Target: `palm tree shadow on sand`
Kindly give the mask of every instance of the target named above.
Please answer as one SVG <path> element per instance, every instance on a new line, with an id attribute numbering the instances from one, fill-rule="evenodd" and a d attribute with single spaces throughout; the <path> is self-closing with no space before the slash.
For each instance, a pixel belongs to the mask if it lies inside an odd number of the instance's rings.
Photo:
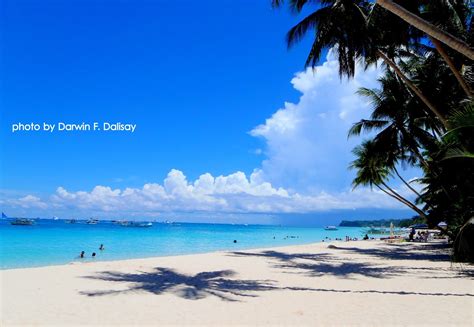
<path id="1" fill-rule="evenodd" d="M 345 261 L 328 253 L 313 254 L 307 253 L 291 253 L 293 254 L 269 250 L 271 251 L 251 252 L 233 252 L 229 255 L 242 257 L 251 256 L 266 258 L 271 260 L 273 267 L 284 269 L 284 272 L 290 273 L 303 274 L 314 277 L 330 275 L 346 279 L 352 279 L 358 276 L 362 276 L 374 278 L 388 278 L 404 272 L 397 267 L 378 266 L 363 262 L 352 262 L 349 260 Z"/>
<path id="2" fill-rule="evenodd" d="M 346 279 L 354 279 L 358 277 L 365 277 L 383 279 L 409 274 L 413 275 L 419 278 L 474 278 L 474 267 L 429 268 L 415 267 L 408 265 L 398 266 L 386 265 L 391 260 L 413 260 L 436 261 L 449 261 L 449 255 L 445 246 L 437 244 L 418 246 L 410 244 L 402 246 L 393 246 L 389 245 L 383 248 L 365 248 L 331 246 L 332 251 L 344 252 L 336 256 L 330 253 L 320 253 L 316 254 L 306 253 L 288 253 L 270 250 L 255 252 L 241 251 L 232 252 L 228 255 L 240 257 L 259 257 L 267 260 L 275 268 L 279 268 L 288 273 L 298 273 L 313 277 L 317 277 L 330 275 Z M 360 262 L 349 257 L 345 257 L 343 253 L 358 253 Z M 373 263 L 373 258 L 390 259 L 384 264 Z M 426 276 L 424 272 L 431 273 Z"/>
<path id="3" fill-rule="evenodd" d="M 150 272 L 126 273 L 108 271 L 99 273 L 97 276 L 87 276 L 86 278 L 113 282 L 132 283 L 127 289 L 121 290 L 92 291 L 79 293 L 89 296 L 97 296 L 114 295 L 137 292 L 147 292 L 158 295 L 165 293 L 172 293 L 180 297 L 191 300 L 195 300 L 202 299 L 208 296 L 215 296 L 225 301 L 239 301 L 237 297 L 256 297 L 255 291 L 265 291 L 277 289 L 273 281 L 267 280 L 246 280 L 230 279 L 237 274 L 231 270 L 226 270 L 207 272 L 201 272 L 194 275 L 188 275 L 176 272 L 172 269 L 158 267 Z"/>
<path id="4" fill-rule="evenodd" d="M 341 250 L 350 253 L 350 252 L 372 257 L 393 260 L 411 260 L 434 261 L 450 261 L 450 255 L 447 244 L 437 243 L 428 243 L 422 244 L 406 243 L 402 245 L 398 244 L 388 244 L 384 247 L 372 248 L 346 247 L 333 247 L 334 249 Z"/>

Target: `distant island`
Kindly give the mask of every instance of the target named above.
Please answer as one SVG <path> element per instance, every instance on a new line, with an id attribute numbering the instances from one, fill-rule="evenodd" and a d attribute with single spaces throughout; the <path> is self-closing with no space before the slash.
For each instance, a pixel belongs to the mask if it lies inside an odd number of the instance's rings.
<path id="1" fill-rule="evenodd" d="M 343 219 L 339 225 L 341 227 L 371 227 L 390 226 L 391 223 L 393 223 L 394 227 L 404 228 L 414 224 L 426 223 L 423 219 L 419 217 L 412 217 L 414 218 L 398 219 L 391 219 L 369 220 L 353 220 L 349 221 Z"/>

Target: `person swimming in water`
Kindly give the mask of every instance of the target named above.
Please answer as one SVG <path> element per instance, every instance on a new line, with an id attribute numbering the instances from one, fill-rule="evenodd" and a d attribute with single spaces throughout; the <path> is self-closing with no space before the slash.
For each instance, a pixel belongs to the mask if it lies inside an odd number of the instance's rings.
<path id="1" fill-rule="evenodd" d="M 79 257 L 81 258 L 84 258 L 85 252 L 83 251 L 82 250 Z"/>
<path id="2" fill-rule="evenodd" d="M 96 255 L 96 253 L 94 251 L 92 254 L 93 259 Z"/>
<path id="3" fill-rule="evenodd" d="M 101 244 L 99 248 L 99 250 L 102 250 L 100 251 L 105 250 L 105 248 L 103 244 Z"/>

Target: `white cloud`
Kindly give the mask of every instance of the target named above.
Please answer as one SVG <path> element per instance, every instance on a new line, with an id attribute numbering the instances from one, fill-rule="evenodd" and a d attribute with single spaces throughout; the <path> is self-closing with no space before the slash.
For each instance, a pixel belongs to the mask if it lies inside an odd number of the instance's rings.
<path id="1" fill-rule="evenodd" d="M 28 208 L 43 209 L 47 208 L 48 205 L 44 202 L 38 197 L 31 195 L 26 195 L 26 196 L 15 199 L 9 199 L 5 201 L 2 201 L 2 204 L 24 208 Z"/>
<path id="2" fill-rule="evenodd" d="M 122 214 L 156 215 L 161 212 L 181 212 L 200 211 L 230 213 L 303 213 L 333 209 L 382 208 L 401 209 L 401 205 L 393 201 L 381 192 L 371 192 L 367 190 L 345 191 L 335 193 L 321 192 L 310 195 L 305 195 L 280 188 L 275 188 L 268 182 L 263 181 L 259 171 L 252 173 L 248 178 L 243 172 L 238 172 L 225 176 L 219 176 L 215 177 L 208 173 L 202 175 L 194 181 L 188 181 L 183 172 L 174 169 L 169 172 L 162 185 L 154 183 L 149 183 L 140 188 L 113 189 L 107 186 L 96 186 L 90 191 L 69 191 L 62 187 L 58 187 L 55 193 L 43 201 L 39 198 L 31 195 L 15 200 L 10 200 L 7 204 L 19 206 L 23 208 L 33 208 L 58 210 L 63 209 L 77 209 L 92 212 L 100 212 L 104 215 L 116 216 Z M 407 196 L 410 192 L 405 188 L 401 188 L 400 192 Z"/>
<path id="3" fill-rule="evenodd" d="M 275 185 L 291 189 L 296 189 L 301 192 L 337 191 L 347 187 L 352 179 L 352 174 L 348 173 L 347 168 L 351 159 L 351 150 L 360 140 L 347 140 L 347 133 L 351 125 L 358 120 L 369 115 L 370 109 L 366 101 L 355 93 L 359 87 L 376 87 L 376 81 L 381 73 L 381 69 L 373 68 L 364 71 L 361 65 L 357 65 L 354 78 L 350 80 L 345 79 L 341 81 L 338 72 L 338 62 L 330 52 L 322 65 L 316 67 L 315 72 L 311 69 L 298 73 L 292 80 L 293 87 L 302 94 L 297 103 L 286 103 L 262 124 L 256 127 L 249 133 L 253 136 L 263 138 L 266 144 L 266 153 L 269 157 L 262 163 L 261 172 L 264 179 Z"/>

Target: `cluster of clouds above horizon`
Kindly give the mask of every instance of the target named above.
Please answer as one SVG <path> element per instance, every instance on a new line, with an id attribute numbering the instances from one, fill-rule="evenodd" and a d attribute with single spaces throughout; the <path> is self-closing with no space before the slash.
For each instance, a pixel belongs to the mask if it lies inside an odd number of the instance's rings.
<path id="1" fill-rule="evenodd" d="M 373 208 L 401 208 L 398 203 L 393 201 L 381 192 L 369 192 L 365 190 L 345 191 L 335 194 L 330 194 L 323 191 L 312 195 L 302 195 L 298 193 L 291 193 L 282 188 L 275 188 L 269 183 L 261 180 L 258 172 L 252 173 L 249 178 L 242 172 L 238 172 L 225 176 L 215 177 L 208 173 L 202 175 L 193 182 L 188 181 L 185 175 L 180 170 L 172 169 L 162 183 L 147 183 L 141 188 L 113 189 L 107 186 L 96 186 L 89 192 L 83 191 L 71 192 L 62 187 L 58 187 L 55 193 L 45 201 L 35 196 L 30 195 L 17 199 L 7 200 L 5 204 L 18 206 L 22 208 L 55 209 L 69 208 L 114 214 L 118 211 L 129 214 L 153 214 L 157 212 L 165 212 L 176 211 L 180 212 L 199 211 L 205 211 L 235 213 L 303 213 L 336 209 L 349 209 L 366 208 L 369 202 Z M 401 193 L 407 194 L 407 189 L 400 189 Z"/>
<path id="2" fill-rule="evenodd" d="M 297 103 L 287 102 L 262 124 L 251 130 L 249 134 L 265 141 L 264 158 L 261 167 L 255 169 L 248 177 L 240 171 L 224 176 L 215 177 L 206 172 L 194 181 L 188 181 L 184 173 L 176 169 L 170 171 L 162 184 L 149 182 L 141 188 L 113 189 L 107 186 L 96 186 L 90 191 L 70 191 L 63 187 L 58 187 L 55 193 L 43 199 L 33 195 L 2 200 L 0 204 L 19 208 L 88 210 L 105 214 L 119 211 L 129 213 L 152 214 L 157 212 L 186 211 L 269 213 L 304 213 L 337 209 L 380 208 L 401 209 L 401 205 L 381 192 L 363 189 L 352 191 L 350 185 L 353 175 L 347 168 L 352 159 L 351 150 L 360 140 L 347 140 L 347 131 L 354 122 L 370 114 L 370 106 L 354 92 L 361 86 L 372 88 L 377 86 L 377 79 L 381 74 L 381 69 L 374 67 L 364 70 L 361 65 L 357 65 L 354 79 L 340 81 L 338 62 L 330 51 L 325 62 L 316 68 L 297 73 L 291 81 L 293 87 L 302 94 Z M 401 187 L 400 192 L 409 197 L 406 187 Z"/>

